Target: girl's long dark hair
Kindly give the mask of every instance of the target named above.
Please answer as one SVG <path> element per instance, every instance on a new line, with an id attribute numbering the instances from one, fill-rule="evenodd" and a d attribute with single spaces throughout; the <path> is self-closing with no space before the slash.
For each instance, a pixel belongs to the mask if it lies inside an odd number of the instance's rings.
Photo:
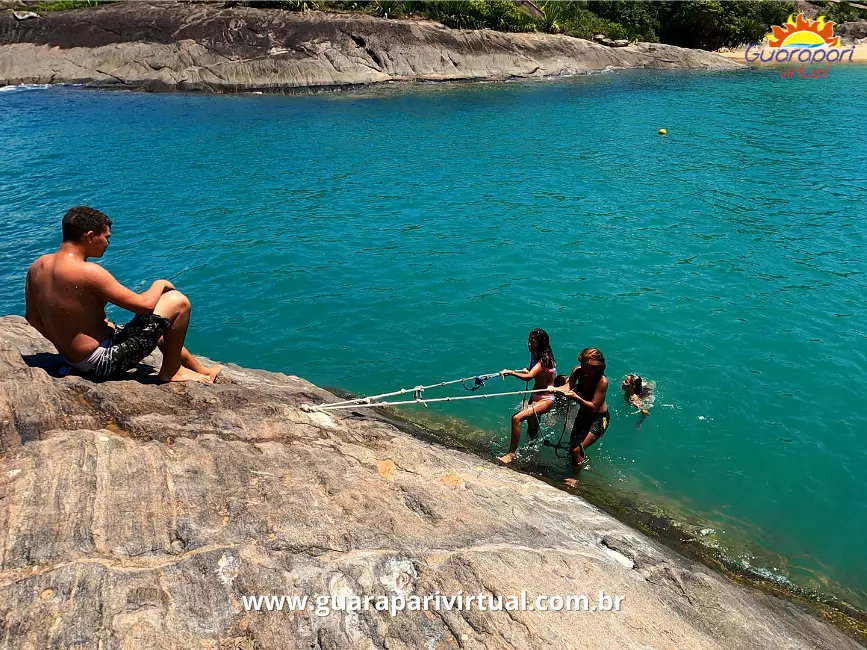
<path id="1" fill-rule="evenodd" d="M 642 396 L 646 388 L 643 384 L 643 380 L 642 377 L 636 374 L 630 374 L 629 376 L 632 384 L 635 390 L 635 395 Z"/>
<path id="2" fill-rule="evenodd" d="M 536 328 L 530 332 L 529 338 L 536 341 L 536 360 L 541 363 L 543 369 L 551 370 L 556 367 L 556 363 L 550 343 L 549 336 L 545 330 Z"/>

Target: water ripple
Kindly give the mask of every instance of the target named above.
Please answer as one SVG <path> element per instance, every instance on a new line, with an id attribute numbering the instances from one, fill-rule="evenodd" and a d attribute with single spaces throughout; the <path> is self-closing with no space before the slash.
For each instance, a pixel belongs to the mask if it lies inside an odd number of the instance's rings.
<path id="1" fill-rule="evenodd" d="M 550 332 L 561 371 L 569 370 L 583 346 L 603 348 L 612 380 L 636 371 L 658 381 L 658 402 L 642 427 L 615 389 L 608 398 L 614 421 L 593 454 L 591 479 L 639 492 L 667 508 L 708 520 L 713 540 L 733 556 L 797 582 L 840 593 L 867 589 L 861 541 L 867 537 L 867 452 L 861 382 L 867 374 L 865 269 L 867 136 L 862 118 L 867 82 L 864 69 L 850 69 L 815 84 L 781 84 L 762 72 L 732 75 L 625 73 L 551 83 L 391 89 L 327 97 L 212 97 L 50 90 L 0 93 L 3 219 L 0 309 L 21 314 L 23 277 L 29 261 L 57 245 L 59 218 L 72 204 L 91 203 L 115 219 L 114 241 L 104 262 L 122 282 L 140 290 L 156 277 L 174 277 L 195 304 L 189 345 L 213 358 L 304 375 L 315 382 L 367 393 L 526 364 L 525 333 L 540 325 Z M 498 452 L 506 440 L 511 403 L 482 400 L 430 409 L 472 423 L 476 442 Z M 542 446 L 524 461 L 557 476 L 566 467 Z M 816 106 L 824 107 L 820 128 L 791 121 Z M 543 430 L 558 437 L 563 420 L 550 417 Z"/>

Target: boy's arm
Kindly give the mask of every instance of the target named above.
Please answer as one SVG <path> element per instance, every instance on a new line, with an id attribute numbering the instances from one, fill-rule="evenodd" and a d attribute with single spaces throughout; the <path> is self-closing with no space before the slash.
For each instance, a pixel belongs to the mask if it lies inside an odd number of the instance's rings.
<path id="1" fill-rule="evenodd" d="M 170 282 L 163 280 L 156 280 L 147 291 L 138 294 L 120 284 L 108 271 L 96 264 L 88 264 L 85 279 L 91 290 L 107 302 L 138 314 L 146 314 L 152 312 L 162 294 L 175 288 Z"/>
<path id="2" fill-rule="evenodd" d="M 579 365 L 574 367 L 567 380 L 566 384 L 560 387 L 555 387 L 553 390 L 560 393 L 568 399 L 575 400 L 581 402 L 585 401 L 580 398 L 576 391 L 578 382 L 576 375 L 582 366 Z"/>
<path id="3" fill-rule="evenodd" d="M 602 377 L 598 383 L 593 400 L 587 400 L 581 397 L 575 390 L 577 383 L 572 380 L 581 366 L 577 366 L 570 377 L 568 384 L 564 387 L 552 389 L 561 392 L 569 399 L 575 400 L 582 406 L 594 412 L 598 410 L 604 402 L 608 384 L 607 377 Z"/>
<path id="4" fill-rule="evenodd" d="M 29 271 L 25 283 L 25 317 L 28 323 L 38 331 L 43 337 L 48 338 L 45 328 L 37 309 L 35 305 L 35 299 L 30 281 Z"/>
<path id="5" fill-rule="evenodd" d="M 646 407 L 643 400 L 634 394 L 630 396 L 630 402 L 635 408 L 639 409 L 644 416 L 649 415 L 649 411 Z"/>

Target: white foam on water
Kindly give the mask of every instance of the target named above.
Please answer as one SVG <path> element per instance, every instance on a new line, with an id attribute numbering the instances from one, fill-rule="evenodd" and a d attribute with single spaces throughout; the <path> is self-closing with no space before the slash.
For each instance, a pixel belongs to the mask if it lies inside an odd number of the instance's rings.
<path id="1" fill-rule="evenodd" d="M 0 92 L 14 92 L 30 90 L 42 90 L 50 88 L 50 84 L 20 84 L 18 85 L 7 85 L 0 87 Z"/>

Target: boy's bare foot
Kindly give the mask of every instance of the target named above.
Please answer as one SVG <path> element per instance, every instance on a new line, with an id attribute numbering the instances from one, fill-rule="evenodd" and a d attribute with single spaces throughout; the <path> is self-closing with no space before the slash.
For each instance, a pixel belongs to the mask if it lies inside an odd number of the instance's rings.
<path id="1" fill-rule="evenodd" d="M 210 383 L 214 383 L 217 377 L 221 372 L 223 370 L 223 366 L 212 366 L 208 371 L 207 375 L 210 379 Z"/>
<path id="2" fill-rule="evenodd" d="M 570 477 L 570 478 L 565 479 L 565 485 L 568 487 L 573 488 L 578 487 L 578 480 L 575 478 Z"/>
<path id="3" fill-rule="evenodd" d="M 171 378 L 167 379 L 163 375 L 158 375 L 160 380 L 166 382 L 185 382 L 208 383 L 212 381 L 208 375 L 204 375 L 193 371 L 185 367 L 181 366 L 175 374 Z"/>
<path id="4" fill-rule="evenodd" d="M 515 453 L 508 453 L 503 456 L 497 458 L 502 464 L 507 465 L 513 461 L 515 457 Z"/>

